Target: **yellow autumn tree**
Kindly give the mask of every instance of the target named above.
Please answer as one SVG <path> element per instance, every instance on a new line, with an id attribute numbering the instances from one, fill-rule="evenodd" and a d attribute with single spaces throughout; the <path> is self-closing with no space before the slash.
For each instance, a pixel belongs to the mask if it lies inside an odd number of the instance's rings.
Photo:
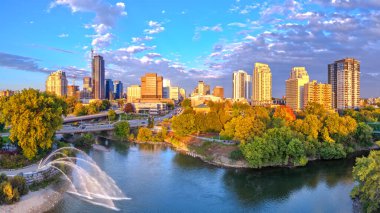
<path id="1" fill-rule="evenodd" d="M 66 113 L 66 104 L 64 100 L 52 94 L 33 89 L 25 89 L 10 98 L 0 102 L 0 120 L 10 127 L 11 125 L 10 134 L 10 139 L 18 144 L 21 148 L 24 154 L 28 159 L 32 159 L 37 153 L 39 149 L 47 149 L 51 147 L 53 141 L 53 137 L 56 131 L 61 128 L 63 120 L 62 115 Z"/>

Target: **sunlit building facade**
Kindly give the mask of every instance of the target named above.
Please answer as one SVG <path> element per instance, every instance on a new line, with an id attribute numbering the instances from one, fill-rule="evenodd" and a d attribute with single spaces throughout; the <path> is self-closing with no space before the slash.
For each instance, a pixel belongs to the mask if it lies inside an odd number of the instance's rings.
<path id="1" fill-rule="evenodd" d="M 322 105 L 325 109 L 330 110 L 332 109 L 332 88 L 331 84 L 318 83 L 318 82 L 314 80 L 304 85 L 304 107 L 305 107 L 310 103 L 317 103 Z"/>
<path id="2" fill-rule="evenodd" d="M 260 106 L 265 105 L 271 105 L 272 103 L 272 76 L 270 68 L 268 64 L 259 63 L 255 63 L 252 80 L 252 105 L 256 105 Z"/>
<path id="3" fill-rule="evenodd" d="M 162 99 L 163 97 L 163 78 L 162 76 L 158 76 L 157 73 L 147 73 L 145 76 L 141 77 L 141 98 L 144 99 Z"/>
<path id="4" fill-rule="evenodd" d="M 93 83 L 92 84 L 93 88 L 92 90 L 93 94 L 93 98 L 98 99 L 104 99 L 106 94 L 105 87 L 105 63 L 102 56 L 98 55 L 94 55 L 92 59 L 92 79 Z"/>
<path id="5" fill-rule="evenodd" d="M 131 103 L 135 101 L 136 100 L 141 98 L 141 87 L 138 85 L 130 85 L 132 86 L 127 87 L 127 102 Z"/>
<path id="6" fill-rule="evenodd" d="M 56 94 L 58 96 L 66 96 L 67 94 L 67 89 L 68 83 L 65 72 L 58 70 L 58 71 L 51 73 L 48 77 L 46 81 L 46 91 L 52 93 Z"/>
<path id="7" fill-rule="evenodd" d="M 239 70 L 232 73 L 234 74 L 232 76 L 233 80 L 233 98 L 236 102 L 237 101 L 244 99 L 246 100 L 250 100 L 251 96 L 252 88 L 252 77 L 249 75 L 243 70 Z"/>
<path id="8" fill-rule="evenodd" d="M 294 111 L 298 111 L 302 109 L 304 105 L 304 85 L 308 83 L 309 81 L 309 76 L 307 72 L 305 67 L 293 67 L 289 78 L 286 82 L 286 105 L 293 109 Z"/>
<path id="9" fill-rule="evenodd" d="M 328 65 L 328 83 L 332 85 L 332 100 L 334 108 L 339 109 L 356 108 L 360 106 L 360 62 L 353 58 L 347 58 L 340 60 L 336 61 L 333 63 Z"/>

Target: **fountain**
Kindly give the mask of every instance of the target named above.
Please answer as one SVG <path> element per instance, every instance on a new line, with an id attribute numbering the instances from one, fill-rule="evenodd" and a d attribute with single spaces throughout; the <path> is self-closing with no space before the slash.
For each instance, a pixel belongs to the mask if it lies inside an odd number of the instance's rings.
<path id="1" fill-rule="evenodd" d="M 38 170 L 42 170 L 50 167 L 56 169 L 61 172 L 68 181 L 70 183 L 67 192 L 78 197 L 87 202 L 115 210 L 120 210 L 115 206 L 114 201 L 119 200 L 126 200 L 131 199 L 126 197 L 116 184 L 114 180 L 98 167 L 96 163 L 84 152 L 73 147 L 62 147 L 64 148 L 57 149 L 39 163 Z M 76 157 L 67 156 L 66 151 L 72 151 L 78 153 Z M 62 166 L 69 169 L 69 171 L 59 168 Z M 58 156 L 57 159 L 53 157 Z"/>

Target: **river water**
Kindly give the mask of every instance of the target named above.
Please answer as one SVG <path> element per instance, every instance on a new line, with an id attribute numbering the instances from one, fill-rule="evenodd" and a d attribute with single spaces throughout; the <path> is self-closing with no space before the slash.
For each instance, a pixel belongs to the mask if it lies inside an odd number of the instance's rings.
<path id="1" fill-rule="evenodd" d="M 345 212 L 352 212 L 352 201 L 349 195 L 353 186 L 352 173 L 353 159 L 333 161 L 311 162 L 307 167 L 290 169 L 286 168 L 270 168 L 258 170 L 249 169 L 245 170 L 227 169 L 211 166 L 197 159 L 177 153 L 170 148 L 160 145 L 152 145 L 144 144 L 140 145 L 118 142 L 109 142 L 107 146 L 111 152 L 90 150 L 89 154 L 105 172 L 111 176 L 122 190 L 131 200 L 116 201 L 116 206 L 123 212 Z M 63 199 L 51 212 L 114 212 L 114 211 L 87 203 L 70 194 L 65 194 Z"/>

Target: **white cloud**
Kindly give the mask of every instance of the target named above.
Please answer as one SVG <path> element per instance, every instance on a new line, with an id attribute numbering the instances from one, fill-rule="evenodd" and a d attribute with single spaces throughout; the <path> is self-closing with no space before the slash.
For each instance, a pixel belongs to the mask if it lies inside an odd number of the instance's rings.
<path id="1" fill-rule="evenodd" d="M 148 24 L 150 28 L 149 29 L 145 29 L 144 32 L 144 33 L 149 34 L 156 34 L 164 31 L 165 29 L 162 25 L 161 23 L 154 21 L 149 21 Z"/>
<path id="2" fill-rule="evenodd" d="M 59 34 L 58 37 L 61 38 L 65 38 L 69 37 L 69 34 L 61 33 L 63 34 Z"/>

